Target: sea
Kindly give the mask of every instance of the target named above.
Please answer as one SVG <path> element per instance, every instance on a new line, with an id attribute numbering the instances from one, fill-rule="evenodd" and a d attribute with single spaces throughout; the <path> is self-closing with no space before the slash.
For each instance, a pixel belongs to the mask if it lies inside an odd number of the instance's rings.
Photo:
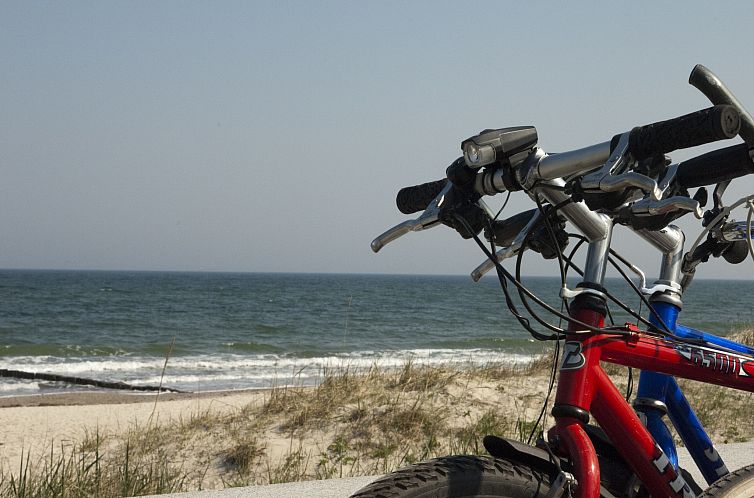
<path id="1" fill-rule="evenodd" d="M 467 276 L 421 276 L 393 275 L 72 271 L 0 270 L 0 369 L 95 379 L 138 386 L 160 386 L 187 391 L 206 391 L 316 384 L 327 373 L 338 369 L 399 368 L 408 363 L 457 366 L 524 363 L 552 348 L 552 343 L 535 341 L 509 311 L 498 279 L 488 277 L 476 284 Z M 754 324 L 754 280 L 696 280 L 687 292 L 680 323 L 722 335 Z M 99 389 L 62 382 L 0 377 L 0 397 Z M 526 278 L 526 287 L 559 310 L 559 278 Z M 625 282 L 609 279 L 607 288 L 633 309 L 647 313 Z M 634 320 L 613 306 L 615 323 Z M 559 319 L 534 306 L 535 312 L 556 326 Z M 526 311 L 515 295 L 512 302 L 522 314 Z"/>

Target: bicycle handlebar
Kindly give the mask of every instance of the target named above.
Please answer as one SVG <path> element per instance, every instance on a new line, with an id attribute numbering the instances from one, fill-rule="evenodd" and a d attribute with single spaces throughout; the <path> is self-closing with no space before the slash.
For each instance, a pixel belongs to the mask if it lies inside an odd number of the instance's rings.
<path id="1" fill-rule="evenodd" d="M 730 105 L 717 105 L 712 107 L 672 119 L 634 128 L 630 133 L 629 140 L 629 151 L 635 159 L 640 160 L 645 159 L 657 154 L 663 154 L 677 150 L 696 146 L 716 141 L 735 137 L 740 128 L 741 122 L 739 113 L 735 107 Z"/>
<path id="2" fill-rule="evenodd" d="M 745 142 L 737 145 L 709 152 L 691 159 L 679 163 L 676 175 L 677 182 L 682 187 L 688 188 L 714 184 L 754 173 L 754 165 L 749 147 Z"/>
<path id="3" fill-rule="evenodd" d="M 638 160 L 680 149 L 692 147 L 724 139 L 732 138 L 738 133 L 741 121 L 738 112 L 732 106 L 719 105 L 675 118 L 634 128 L 629 134 L 628 151 Z M 531 174 L 537 179 L 549 180 L 582 174 L 598 167 L 608 159 L 614 145 L 610 141 L 584 148 L 559 154 L 549 155 L 541 159 Z"/>
<path id="4" fill-rule="evenodd" d="M 387 243 L 409 231 L 421 230 L 443 223 L 443 213 L 454 212 L 456 201 L 476 203 L 486 210 L 476 195 L 492 195 L 512 189 L 536 192 L 553 205 L 562 204 L 561 213 L 579 229 L 590 241 L 602 239 L 607 228 L 605 216 L 599 215 L 581 202 L 565 204 L 571 196 L 563 191 L 565 184 L 563 178 L 578 178 L 601 167 L 609 178 L 629 175 L 643 176 L 624 169 L 635 160 L 641 160 L 676 150 L 734 137 L 740 131 L 742 118 L 740 105 L 730 94 L 713 97 L 725 103 L 671 119 L 637 127 L 606 142 L 567 152 L 549 155 L 534 145 L 526 157 L 515 163 L 500 164 L 479 171 L 466 165 L 463 157 L 457 159 L 448 170 L 448 178 L 403 188 L 397 193 L 396 204 L 401 213 L 408 214 L 424 211 L 416 220 L 403 223 L 389 230 L 376 239 L 372 247 L 376 251 Z M 754 165 L 747 146 L 734 146 L 707 154 L 677 165 L 677 183 L 682 187 L 700 186 L 745 175 L 754 172 Z M 661 209 L 662 213 L 676 206 L 678 199 L 673 198 L 673 202 L 659 206 L 650 205 L 642 215 L 646 217 Z M 647 176 L 657 202 L 667 185 L 659 187 L 655 180 Z M 455 186 L 460 184 L 465 193 L 448 198 L 446 194 L 455 192 Z M 602 190 L 605 178 L 600 178 L 595 191 Z M 463 181 L 459 184 L 458 172 L 464 173 Z M 643 182 L 637 190 L 648 191 Z M 673 246 L 665 241 L 659 246 Z M 743 111 L 746 123 L 748 114 Z M 457 162 L 459 167 L 451 171 Z M 726 90 L 721 83 L 718 87 Z"/>
<path id="5" fill-rule="evenodd" d="M 710 142 L 734 137 L 739 130 L 740 124 L 739 114 L 733 106 L 725 105 L 719 105 L 672 119 L 637 127 L 630 132 L 628 150 L 636 159 L 640 159 L 682 148 L 687 148 Z M 582 149 L 544 157 L 539 160 L 533 174 L 540 179 L 553 179 L 587 171 L 595 168 L 607 159 L 606 155 L 609 151 L 606 142 Z M 397 193 L 396 200 L 397 207 L 402 213 L 407 214 L 423 211 L 445 186 L 447 180 L 443 179 L 403 188 Z M 727 175 L 741 176 L 751 171 L 739 167 L 735 169 L 725 169 Z M 690 163 L 686 168 L 689 179 L 698 166 Z M 498 186 L 497 191 L 503 191 L 502 187 Z M 701 173 L 697 173 L 694 178 L 699 177 Z M 728 159 L 724 157 L 716 160 Z"/>

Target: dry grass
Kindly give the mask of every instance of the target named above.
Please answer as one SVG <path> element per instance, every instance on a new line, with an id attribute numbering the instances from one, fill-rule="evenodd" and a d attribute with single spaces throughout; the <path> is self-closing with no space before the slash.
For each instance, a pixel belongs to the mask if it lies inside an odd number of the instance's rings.
<path id="1" fill-rule="evenodd" d="M 728 336 L 728 338 L 746 345 L 750 346 L 754 346 L 754 327 L 747 327 L 742 329 L 735 331 Z"/>
<path id="2" fill-rule="evenodd" d="M 0 496 L 112 496 L 165 493 L 174 491 L 385 473 L 401 465 L 447 453 L 481 453 L 481 439 L 487 432 L 515 437 L 537 417 L 547 384 L 547 369 L 490 365 L 462 370 L 419 365 L 409 362 L 397 370 L 374 368 L 359 373 L 347 368 L 325 371 L 317 387 L 282 387 L 269 390 L 263 401 L 228 414 L 196 413 L 176 423 L 133 428 L 126 433 L 106 438 L 94 433 L 72 447 L 51 447 L 48 457 L 37 461 L 27 456 L 17 469 L 0 469 Z"/>
<path id="3" fill-rule="evenodd" d="M 348 368 L 325 371 L 317 387 L 281 387 L 270 390 L 261 402 L 224 414 L 202 411 L 170 425 L 139 427 L 122 434 L 105 438 L 93 433 L 73 447 L 52 447 L 45 459 L 33 460 L 27 454 L 16 470 L 0 469 L 0 495 L 21 497 L 72 496 L 112 496 L 150 494 L 209 488 L 379 474 L 413 462 L 444 454 L 483 453 L 482 436 L 492 434 L 523 440 L 542 426 L 534 427 L 547 390 L 552 358 L 544 357 L 530 364 L 515 366 L 493 364 L 462 369 L 419 365 L 409 362 L 397 370 L 374 368 L 358 372 Z M 751 394 L 682 380 L 683 389 L 713 438 L 721 442 L 745 440 L 754 431 L 754 423 L 747 409 L 753 399 Z M 623 392 L 627 389 L 627 368 L 608 366 L 607 371 Z"/>

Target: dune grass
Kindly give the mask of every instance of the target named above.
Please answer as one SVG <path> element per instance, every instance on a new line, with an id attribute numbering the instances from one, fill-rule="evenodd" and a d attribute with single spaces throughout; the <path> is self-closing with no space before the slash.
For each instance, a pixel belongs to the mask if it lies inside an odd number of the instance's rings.
<path id="1" fill-rule="evenodd" d="M 137 427 L 120 434 L 91 434 L 74 444 L 59 445 L 52 441 L 44 457 L 27 453 L 15 468 L 0 468 L 0 496 L 26 497 L 69 496 L 114 496 L 156 494 L 199 489 L 378 474 L 412 462 L 447 453 L 482 453 L 481 438 L 488 433 L 516 436 L 523 417 L 535 418 L 539 408 L 535 400 L 510 402 L 513 397 L 529 394 L 530 374 L 542 377 L 538 363 L 520 367 L 489 365 L 460 369 L 426 366 L 408 362 L 400 369 L 371 368 L 364 372 L 342 367 L 323 371 L 317 387 L 276 387 L 266 392 L 263 401 L 230 413 L 196 412 L 177 422 Z M 498 409 L 498 405 L 509 406 L 509 410 Z M 520 387 L 505 392 L 512 384 Z"/>
<path id="2" fill-rule="evenodd" d="M 52 443 L 44 456 L 25 454 L 15 468 L 0 468 L 0 496 L 29 497 L 116 496 L 154 494 L 201 489 L 380 474 L 417 461 L 445 454 L 483 454 L 482 439 L 487 433 L 522 440 L 552 423 L 546 419 L 535 427 L 547 389 L 552 360 L 546 356 L 523 366 L 489 365 L 463 368 L 433 367 L 408 362 L 399 369 L 371 368 L 365 371 L 342 368 L 323 371 L 317 387 L 276 387 L 267 391 L 261 401 L 229 413 L 198 412 L 176 422 L 135 427 L 122 434 L 91 434 L 74 445 L 62 446 Z M 714 440 L 721 442 L 748 440 L 754 426 L 747 409 L 752 403 L 752 394 L 682 380 L 683 388 Z M 627 389 L 626 368 L 612 366 L 607 370 L 621 390 Z"/>

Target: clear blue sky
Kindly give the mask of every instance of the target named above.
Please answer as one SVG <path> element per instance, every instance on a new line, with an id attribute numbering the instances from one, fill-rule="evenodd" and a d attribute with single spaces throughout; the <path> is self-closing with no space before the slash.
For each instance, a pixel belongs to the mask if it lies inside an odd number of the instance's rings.
<path id="1" fill-rule="evenodd" d="M 394 208 L 394 193 L 402 186 L 438 178 L 459 152 L 459 142 L 483 128 L 533 124 L 539 129 L 540 145 L 553 152 L 605 141 L 615 133 L 708 106 L 703 96 L 685 82 L 694 63 L 703 63 L 719 74 L 749 108 L 754 110 L 753 5 L 749 2 L 308 2 L 6 2 L 0 3 L 0 267 L 186 270 L 430 273 L 467 273 L 482 259 L 474 245 L 441 228 L 408 236 L 374 256 L 368 246 L 373 236 L 405 218 Z M 619 235 L 617 243 L 653 274 L 660 259 L 630 235 Z M 745 267 L 709 266 L 703 276 L 754 276 L 752 263 Z M 509 214 L 530 207 L 521 192 L 514 197 Z M 696 235 L 699 225 L 690 219 L 683 225 Z"/>

